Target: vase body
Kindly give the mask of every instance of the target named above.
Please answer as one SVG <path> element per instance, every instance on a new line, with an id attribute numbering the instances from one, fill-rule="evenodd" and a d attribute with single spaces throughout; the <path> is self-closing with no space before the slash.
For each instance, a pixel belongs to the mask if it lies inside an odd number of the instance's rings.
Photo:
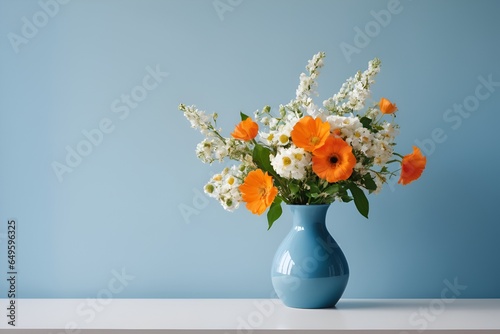
<path id="1" fill-rule="evenodd" d="M 273 286 L 277 295 L 286 306 L 297 308 L 327 308 L 335 306 L 346 288 L 349 276 L 349 270 L 347 261 L 341 249 L 326 228 L 326 215 L 330 205 L 288 205 L 292 213 L 292 221 L 293 225 L 291 230 L 279 246 L 273 260 L 271 274 Z"/>

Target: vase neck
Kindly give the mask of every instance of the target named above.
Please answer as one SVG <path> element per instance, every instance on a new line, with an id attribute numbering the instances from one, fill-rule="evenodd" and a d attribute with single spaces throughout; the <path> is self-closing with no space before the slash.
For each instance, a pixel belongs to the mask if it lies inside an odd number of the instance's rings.
<path id="1" fill-rule="evenodd" d="M 293 217 L 293 227 L 305 227 L 316 224 L 326 225 L 326 215 L 330 204 L 321 204 L 319 205 L 290 205 L 290 209 L 292 213 Z"/>

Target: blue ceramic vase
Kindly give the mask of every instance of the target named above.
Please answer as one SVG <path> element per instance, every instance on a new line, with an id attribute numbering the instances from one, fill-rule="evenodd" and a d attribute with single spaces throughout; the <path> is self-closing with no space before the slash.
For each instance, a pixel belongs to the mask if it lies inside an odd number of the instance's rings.
<path id="1" fill-rule="evenodd" d="M 293 227 L 279 247 L 273 260 L 271 274 L 273 286 L 277 295 L 286 306 L 297 308 L 329 308 L 335 306 L 346 288 L 349 276 L 349 270 L 347 261 L 341 249 L 326 228 L 326 215 L 330 204 L 323 205 L 287 205 L 291 210 Z"/>

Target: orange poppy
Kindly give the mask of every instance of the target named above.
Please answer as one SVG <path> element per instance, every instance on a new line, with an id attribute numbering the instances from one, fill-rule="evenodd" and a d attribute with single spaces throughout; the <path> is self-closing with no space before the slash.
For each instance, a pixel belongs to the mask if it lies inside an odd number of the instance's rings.
<path id="1" fill-rule="evenodd" d="M 238 139 L 245 141 L 249 141 L 253 139 L 257 136 L 258 130 L 258 124 L 253 121 L 250 117 L 249 117 L 242 121 L 235 127 L 235 131 L 231 134 L 233 138 Z"/>
<path id="2" fill-rule="evenodd" d="M 422 154 L 419 148 L 413 145 L 413 152 L 403 157 L 402 161 L 402 165 L 400 178 L 398 182 L 399 183 L 406 185 L 418 179 L 421 175 L 426 165 L 426 157 L 422 155 Z"/>
<path id="3" fill-rule="evenodd" d="M 278 189 L 273 184 L 273 177 L 264 172 L 260 169 L 249 172 L 244 181 L 245 182 L 238 187 L 242 195 L 242 199 L 246 204 L 247 209 L 251 211 L 254 214 L 262 214 L 272 203 L 278 193 Z"/>
<path id="4" fill-rule="evenodd" d="M 352 147 L 342 139 L 334 136 L 329 136 L 326 140 L 325 144 L 320 148 L 314 151 L 312 159 L 312 169 L 319 177 L 326 180 L 330 183 L 348 179 L 351 175 L 356 162 L 356 158 L 352 152 Z"/>
<path id="5" fill-rule="evenodd" d="M 319 118 L 314 119 L 314 118 L 310 116 L 306 116 L 299 120 L 295 125 L 291 133 L 292 140 L 295 145 L 309 152 L 312 152 L 322 146 L 323 146 L 326 140 L 330 134 L 330 125 L 328 122 L 324 122 Z"/>
<path id="6" fill-rule="evenodd" d="M 391 114 L 397 111 L 398 109 L 396 105 L 389 100 L 385 98 L 382 97 L 379 102 L 379 106 L 382 113 L 385 114 Z"/>

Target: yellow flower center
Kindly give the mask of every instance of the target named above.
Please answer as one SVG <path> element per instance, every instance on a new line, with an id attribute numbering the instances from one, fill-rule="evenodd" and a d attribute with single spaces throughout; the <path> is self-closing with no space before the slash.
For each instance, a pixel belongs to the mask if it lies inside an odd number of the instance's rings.
<path id="1" fill-rule="evenodd" d="M 235 181 L 234 177 L 230 177 L 227 182 L 228 182 L 229 185 L 233 185 Z"/>
<path id="2" fill-rule="evenodd" d="M 222 175 L 218 174 L 217 174 L 213 176 L 213 180 L 217 181 L 221 181 L 222 179 Z"/>
<path id="3" fill-rule="evenodd" d="M 280 134 L 279 141 L 284 144 L 288 142 L 289 141 L 289 137 L 283 134 L 281 136 Z"/>
<path id="4" fill-rule="evenodd" d="M 295 159 L 299 161 L 301 161 L 303 157 L 303 155 L 299 153 L 295 153 L 294 156 Z"/>
<path id="5" fill-rule="evenodd" d="M 267 138 L 268 141 L 272 141 L 274 137 L 274 134 L 269 134 L 269 136 Z"/>
<path id="6" fill-rule="evenodd" d="M 284 166 L 289 166 L 291 163 L 292 162 L 290 158 L 288 157 L 283 157 L 282 161 L 283 161 Z"/>
<path id="7" fill-rule="evenodd" d="M 319 141 L 320 143 L 320 138 L 316 136 L 312 137 L 310 140 L 311 144 L 316 145 Z"/>
<path id="8" fill-rule="evenodd" d="M 265 187 L 259 187 L 258 189 L 258 193 L 260 197 L 260 198 L 264 198 L 266 196 L 267 190 Z"/>

